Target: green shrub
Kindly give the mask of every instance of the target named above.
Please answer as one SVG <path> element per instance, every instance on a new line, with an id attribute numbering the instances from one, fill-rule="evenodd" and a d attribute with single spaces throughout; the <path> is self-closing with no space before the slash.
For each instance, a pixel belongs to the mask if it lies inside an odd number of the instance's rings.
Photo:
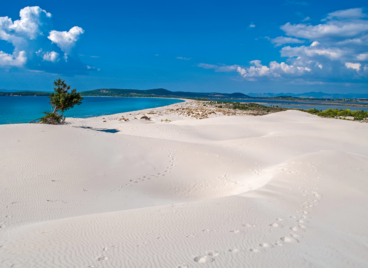
<path id="1" fill-rule="evenodd" d="M 50 100 L 50 104 L 52 105 L 53 112 L 50 113 L 44 112 L 46 115 L 39 120 L 40 123 L 49 124 L 59 124 L 65 121 L 65 117 L 63 115 L 65 111 L 72 108 L 76 105 L 80 105 L 83 99 L 80 93 L 77 93 L 76 89 L 72 89 L 71 92 L 67 92 L 70 90 L 70 85 L 68 86 L 65 81 L 60 79 L 54 80 L 54 92 L 49 95 Z M 61 114 L 58 113 L 61 112 Z"/>
<path id="2" fill-rule="evenodd" d="M 46 115 L 44 117 L 40 118 L 40 123 L 47 124 L 59 124 L 64 122 L 65 121 L 65 117 L 62 116 L 64 115 L 60 115 L 56 113 L 50 112 L 51 113 L 44 112 Z"/>

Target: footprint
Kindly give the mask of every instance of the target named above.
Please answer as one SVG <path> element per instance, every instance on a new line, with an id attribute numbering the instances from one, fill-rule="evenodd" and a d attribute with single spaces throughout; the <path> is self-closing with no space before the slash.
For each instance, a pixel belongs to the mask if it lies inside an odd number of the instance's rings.
<path id="1" fill-rule="evenodd" d="M 243 224 L 244 227 L 249 227 L 247 228 L 254 227 L 256 226 L 248 223 L 247 224 Z"/>
<path id="2" fill-rule="evenodd" d="M 198 263 L 209 263 L 215 261 L 215 259 L 210 256 L 204 255 L 206 256 L 199 256 L 194 258 L 194 261 Z"/>
<path id="3" fill-rule="evenodd" d="M 214 257 L 219 255 L 219 253 L 215 251 L 209 251 L 211 252 L 207 252 L 206 254 L 211 257 Z"/>
<path id="4" fill-rule="evenodd" d="M 290 233 L 291 236 L 295 238 L 300 237 L 302 237 L 298 234 L 294 233 Z"/>
<path id="5" fill-rule="evenodd" d="M 187 268 L 189 267 L 185 264 L 181 264 L 183 265 L 180 265 L 176 268 Z"/>
<path id="6" fill-rule="evenodd" d="M 108 257 L 104 256 L 100 256 L 102 257 L 98 257 L 97 260 L 99 261 L 103 261 L 108 259 Z"/>
<path id="7" fill-rule="evenodd" d="M 256 249 L 255 249 L 252 248 L 248 250 L 255 253 L 256 253 L 260 252 L 258 251 L 260 250 Z"/>
<path id="8" fill-rule="evenodd" d="M 280 241 L 276 241 L 275 245 L 278 246 L 283 246 L 283 243 Z"/>
<path id="9" fill-rule="evenodd" d="M 280 218 L 275 219 L 278 221 L 284 221 L 282 220 L 284 219 Z"/>
<path id="10" fill-rule="evenodd" d="M 235 253 L 239 252 L 239 249 L 235 249 L 237 248 L 233 249 L 229 249 L 228 251 L 232 253 Z"/>
<path id="11" fill-rule="evenodd" d="M 109 249 L 106 247 L 102 249 L 104 250 L 102 251 L 107 251 Z"/>
<path id="12" fill-rule="evenodd" d="M 290 227 L 290 230 L 294 231 L 298 231 L 300 229 L 297 227 Z"/>
<path id="13" fill-rule="evenodd" d="M 283 226 L 277 223 L 273 223 L 268 226 L 272 227 L 283 227 Z"/>
<path id="14" fill-rule="evenodd" d="M 288 236 L 284 237 L 281 237 L 280 240 L 287 243 L 299 242 L 298 240 L 293 237 L 289 237 Z"/>
<path id="15" fill-rule="evenodd" d="M 270 248 L 273 246 L 271 244 L 267 243 L 262 243 L 258 245 L 261 247 L 266 248 Z"/>
<path id="16" fill-rule="evenodd" d="M 230 232 L 237 233 L 241 232 L 240 231 L 239 229 L 234 229 L 236 230 L 230 230 Z"/>

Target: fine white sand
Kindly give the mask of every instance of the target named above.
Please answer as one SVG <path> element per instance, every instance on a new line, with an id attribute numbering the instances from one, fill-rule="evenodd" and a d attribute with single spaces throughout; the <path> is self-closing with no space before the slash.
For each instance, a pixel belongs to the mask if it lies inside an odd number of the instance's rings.
<path id="1" fill-rule="evenodd" d="M 213 114 L 207 119 L 200 120 L 170 111 L 193 103 L 189 102 L 146 111 L 85 119 L 69 119 L 68 124 L 60 126 L 31 124 L 0 125 L 0 267 L 232 267 L 368 267 L 368 124 L 322 118 L 298 111 L 281 112 L 263 116 L 225 116 Z M 144 113 L 152 117 L 151 121 L 139 120 Z M 131 121 L 117 120 L 123 116 Z"/>

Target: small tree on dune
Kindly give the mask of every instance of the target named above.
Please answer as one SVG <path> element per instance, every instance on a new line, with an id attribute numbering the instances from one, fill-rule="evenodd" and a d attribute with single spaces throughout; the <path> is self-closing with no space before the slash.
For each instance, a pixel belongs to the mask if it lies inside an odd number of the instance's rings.
<path id="1" fill-rule="evenodd" d="M 72 108 L 76 105 L 80 105 L 83 99 L 80 93 L 77 93 L 77 89 L 73 89 L 68 93 L 71 87 L 65 83 L 65 81 L 60 79 L 54 80 L 54 93 L 51 93 L 49 96 L 53 111 L 49 113 L 48 112 L 44 112 L 46 115 L 40 119 L 39 123 L 52 124 L 59 124 L 65 122 L 64 112 Z"/>

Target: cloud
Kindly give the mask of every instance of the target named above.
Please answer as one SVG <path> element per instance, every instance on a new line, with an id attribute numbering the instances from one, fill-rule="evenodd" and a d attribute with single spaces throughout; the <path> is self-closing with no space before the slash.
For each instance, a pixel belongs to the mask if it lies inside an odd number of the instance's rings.
<path id="1" fill-rule="evenodd" d="M 20 10 L 20 20 L 17 20 L 13 23 L 11 19 L 7 17 L 0 17 L 1 28 L 0 32 L 2 33 L 3 40 L 10 41 L 16 41 L 17 36 L 23 36 L 28 38 L 32 40 L 36 39 L 41 34 L 51 27 L 51 14 L 43 10 L 39 7 L 35 6 L 36 7 L 27 7 Z M 6 32 L 12 32 L 17 33 L 13 35 Z"/>
<path id="2" fill-rule="evenodd" d="M 75 47 L 76 43 L 80 37 L 80 35 L 84 33 L 83 29 L 77 26 L 72 27 L 68 32 L 66 31 L 59 32 L 54 30 L 49 33 L 48 39 L 49 39 L 59 47 L 64 53 L 71 54 L 73 48 Z"/>
<path id="3" fill-rule="evenodd" d="M 26 53 L 23 51 L 19 52 L 17 56 L 15 58 L 13 55 L 5 53 L 2 51 L 0 51 L 0 67 L 10 67 L 8 66 L 15 67 L 20 67 L 24 65 L 27 59 L 26 57 Z"/>
<path id="4" fill-rule="evenodd" d="M 257 60 L 251 61 L 254 66 L 247 68 L 237 67 L 236 71 L 243 77 L 246 78 L 267 77 L 276 78 L 284 76 L 290 76 L 290 77 L 303 75 L 303 74 L 311 72 L 311 69 L 307 67 L 301 67 L 287 64 L 283 62 L 278 64 L 276 61 L 272 61 L 268 66 L 261 65 L 261 61 Z"/>
<path id="5" fill-rule="evenodd" d="M 202 63 L 201 63 L 197 65 L 199 66 L 197 67 L 201 67 L 205 69 L 213 69 L 217 72 L 229 72 L 237 70 L 237 67 L 238 69 L 239 65 L 230 65 L 232 66 L 226 65 L 217 65 Z"/>
<path id="6" fill-rule="evenodd" d="M 59 54 L 53 51 L 51 52 L 47 52 L 43 55 L 43 59 L 47 61 L 55 62 L 59 60 Z"/>
<path id="7" fill-rule="evenodd" d="M 287 37 L 281 36 L 269 40 L 277 46 L 282 46 L 280 52 L 280 56 L 286 58 L 285 62 L 281 62 L 271 61 L 268 65 L 264 65 L 258 60 L 252 60 L 248 66 L 232 65 L 230 66 L 207 65 L 216 71 L 229 70 L 239 73 L 244 79 L 252 81 L 263 79 L 288 79 L 289 82 L 297 79 L 312 83 L 319 81 L 324 83 L 333 82 L 368 82 L 368 19 L 361 9 L 349 9 L 329 13 L 319 24 L 313 25 L 308 25 L 303 23 L 295 25 L 288 23 L 280 27 Z M 205 68 L 204 63 L 201 67 Z M 234 66 L 238 67 L 234 70 Z"/>
<path id="8" fill-rule="evenodd" d="M 285 35 L 312 40 L 326 40 L 335 41 L 356 37 L 368 32 L 368 21 L 363 19 L 359 19 L 345 20 L 334 19 L 321 24 L 315 25 L 311 25 L 301 24 L 293 25 L 289 23 L 285 24 L 280 28 L 287 34 Z"/>
<path id="9" fill-rule="evenodd" d="M 291 43 L 303 43 L 306 41 L 295 38 L 289 37 L 277 37 L 273 39 L 272 38 L 271 42 L 276 44 L 276 46 L 280 46 L 284 44 Z"/>
<path id="10" fill-rule="evenodd" d="M 35 6 L 33 7 L 26 7 L 20 10 L 20 19 L 13 22 L 11 18 L 7 17 L 0 17 L 0 39 L 10 43 L 15 47 L 11 55 L 0 50 L 0 67 L 5 69 L 16 68 L 22 68 L 30 70 L 73 75 L 76 74 L 84 74 L 96 69 L 92 67 L 88 68 L 86 64 L 82 63 L 79 59 L 76 53 L 77 45 L 81 35 L 84 33 L 83 29 L 77 26 L 73 27 L 68 31 L 59 31 L 53 30 L 52 15 L 39 7 Z"/>
<path id="11" fill-rule="evenodd" d="M 346 18 L 350 19 L 355 18 L 357 19 L 366 17 L 367 15 L 363 13 L 362 9 L 360 8 L 352 8 L 354 9 L 341 10 L 333 12 L 328 14 L 327 19 L 335 19 L 335 18 L 339 19 Z"/>
<path id="12" fill-rule="evenodd" d="M 249 28 L 255 28 L 256 26 L 252 21 L 248 27 Z"/>
<path id="13" fill-rule="evenodd" d="M 347 68 L 350 68 L 355 70 L 358 71 L 360 70 L 361 64 L 359 63 L 354 63 L 346 62 L 345 64 Z"/>
<path id="14" fill-rule="evenodd" d="M 363 61 L 368 61 L 368 53 L 364 53 L 360 54 L 356 57 L 358 59 L 356 60 Z"/>
<path id="15" fill-rule="evenodd" d="M 177 59 L 182 60 L 191 60 L 191 58 L 181 57 L 176 57 Z"/>

